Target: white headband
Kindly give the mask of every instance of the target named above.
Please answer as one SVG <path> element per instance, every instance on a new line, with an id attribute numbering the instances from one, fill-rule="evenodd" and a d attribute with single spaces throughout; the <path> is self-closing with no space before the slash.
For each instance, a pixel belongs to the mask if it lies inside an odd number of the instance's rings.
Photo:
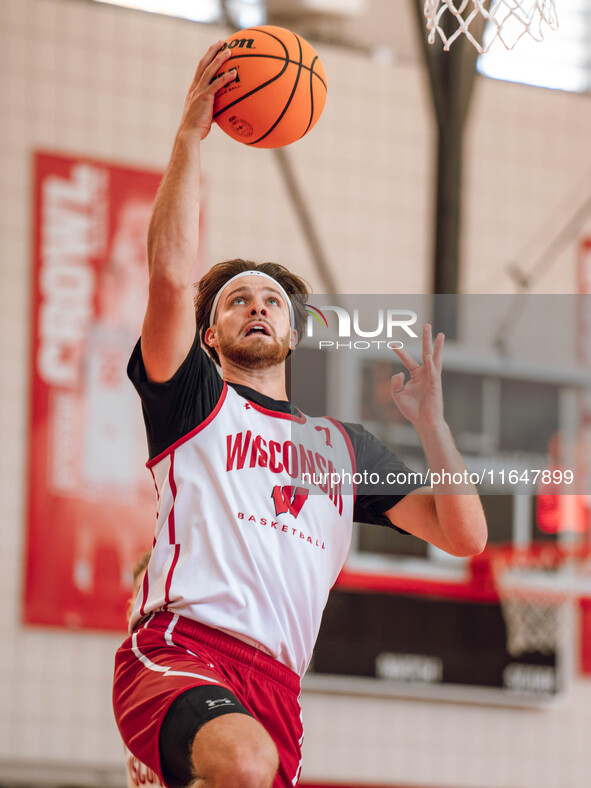
<path id="1" fill-rule="evenodd" d="M 293 307 L 291 300 L 285 290 L 277 280 L 262 271 L 256 270 L 248 270 L 237 274 L 228 280 L 218 291 L 213 302 L 209 318 L 209 326 L 213 324 L 217 307 L 221 296 L 224 291 L 231 283 L 240 278 L 246 276 L 260 276 L 269 279 L 280 291 L 284 297 L 289 309 L 291 327 L 295 327 L 295 319 Z"/>

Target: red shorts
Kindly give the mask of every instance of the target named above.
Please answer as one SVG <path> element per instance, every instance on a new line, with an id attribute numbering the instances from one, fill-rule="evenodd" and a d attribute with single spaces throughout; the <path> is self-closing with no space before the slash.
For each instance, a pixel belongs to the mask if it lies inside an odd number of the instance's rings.
<path id="1" fill-rule="evenodd" d="M 158 613 L 143 624 L 125 641 L 116 653 L 113 698 L 115 716 L 122 738 L 131 752 L 164 780 L 160 759 L 159 740 L 161 726 L 168 709 L 176 698 L 187 690 L 197 686 L 216 685 L 229 689 L 239 701 L 264 727 L 272 738 L 278 750 L 280 765 L 273 788 L 290 788 L 297 783 L 301 766 L 301 746 L 303 735 L 299 697 L 301 680 L 294 672 L 263 652 L 219 631 L 185 618 L 168 613 Z"/>

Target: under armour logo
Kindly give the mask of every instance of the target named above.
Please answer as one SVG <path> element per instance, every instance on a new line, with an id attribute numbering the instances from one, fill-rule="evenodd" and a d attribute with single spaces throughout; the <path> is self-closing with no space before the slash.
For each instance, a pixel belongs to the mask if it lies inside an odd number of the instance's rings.
<path id="1" fill-rule="evenodd" d="M 249 402 L 246 402 L 244 406 L 246 410 L 251 408 L 251 406 Z"/>
<path id="2" fill-rule="evenodd" d="M 209 709 L 215 709 L 223 706 L 234 705 L 233 701 L 227 698 L 219 698 L 221 699 L 209 700 L 205 701 Z"/>

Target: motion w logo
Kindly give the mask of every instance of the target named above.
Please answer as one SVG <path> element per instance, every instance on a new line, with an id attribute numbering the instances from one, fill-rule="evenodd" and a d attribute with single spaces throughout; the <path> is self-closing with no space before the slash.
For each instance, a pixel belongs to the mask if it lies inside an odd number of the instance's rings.
<path id="1" fill-rule="evenodd" d="M 276 485 L 273 489 L 272 496 L 275 506 L 276 516 L 290 512 L 296 519 L 297 518 L 309 494 L 309 490 L 301 487 L 283 486 Z"/>

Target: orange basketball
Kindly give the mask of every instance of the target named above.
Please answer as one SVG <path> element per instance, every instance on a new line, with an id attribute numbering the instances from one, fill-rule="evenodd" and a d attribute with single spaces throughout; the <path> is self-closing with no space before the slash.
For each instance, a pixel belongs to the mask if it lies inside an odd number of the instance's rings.
<path id="1" fill-rule="evenodd" d="M 238 78 L 219 90 L 215 99 L 213 117 L 220 127 L 234 139 L 254 147 L 273 148 L 287 145 L 301 138 L 315 125 L 323 110 L 326 98 L 326 75 L 318 55 L 309 43 L 292 31 L 277 26 L 259 26 L 239 31 L 228 38 L 223 46 L 231 48 L 231 56 L 217 75 L 236 67 Z"/>

